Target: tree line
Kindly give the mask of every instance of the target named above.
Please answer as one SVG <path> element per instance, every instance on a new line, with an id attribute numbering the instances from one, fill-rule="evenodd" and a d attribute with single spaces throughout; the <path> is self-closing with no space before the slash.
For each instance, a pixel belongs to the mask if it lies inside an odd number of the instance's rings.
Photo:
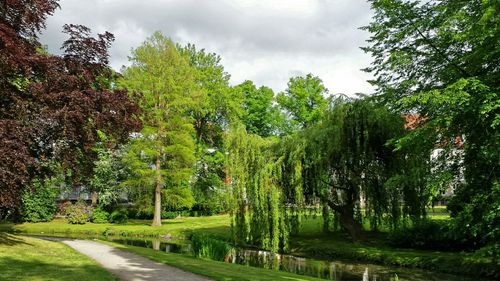
<path id="1" fill-rule="evenodd" d="M 32 0 L 25 6 L 23 1 L 6 1 L 1 5 L 0 40 L 0 89 L 2 93 L 0 117 L 0 208 L 2 217 L 20 209 L 31 191 L 58 177 L 69 184 L 84 184 L 93 195 L 93 204 L 113 205 L 119 193 L 125 189 L 138 210 L 153 213 L 153 225 L 161 225 L 161 211 L 193 208 L 231 213 L 234 243 L 255 245 L 275 251 L 287 249 L 289 236 L 297 232 L 304 209 L 313 207 L 322 211 L 325 230 L 339 226 L 355 240 L 364 237 L 363 222 L 368 222 L 370 229 L 377 230 L 383 225 L 395 230 L 407 221 L 416 224 L 426 219 L 426 207 L 452 184 L 455 192 L 448 206 L 452 216 L 451 231 L 477 247 L 489 245 L 496 249 L 500 222 L 499 143 L 499 7 L 494 1 L 434 1 L 370 0 L 374 15 L 371 23 L 363 28 L 372 34 L 363 50 L 373 56 L 373 63 L 364 70 L 374 74 L 375 95 L 352 98 L 330 94 L 319 78 L 311 74 L 290 78 L 285 92 L 277 93 L 265 86 L 257 87 L 251 80 L 232 86 L 219 56 L 189 44 L 183 47 L 157 31 L 131 53 L 131 65 L 117 73 L 109 68 L 107 51 L 114 37 L 109 32 L 93 37 L 87 27 L 66 24 L 64 30 L 70 38 L 63 44 L 63 56 L 54 56 L 45 52 L 36 37 L 46 19 L 57 7 L 57 1 Z M 404 129 L 407 116 L 418 118 L 413 127 Z M 429 157 L 437 147 L 441 151 L 436 159 Z M 457 137 L 464 141 L 457 146 Z"/>

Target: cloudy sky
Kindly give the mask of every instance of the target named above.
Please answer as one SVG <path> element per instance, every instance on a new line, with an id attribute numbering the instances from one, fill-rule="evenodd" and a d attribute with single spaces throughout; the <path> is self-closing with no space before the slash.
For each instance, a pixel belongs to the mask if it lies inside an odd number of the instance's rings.
<path id="1" fill-rule="evenodd" d="M 47 28 L 41 36 L 42 43 L 48 45 L 50 52 L 57 53 L 66 36 L 61 33 L 63 23 L 85 24 L 95 32 L 111 31 L 116 39 L 110 51 L 112 67 L 119 71 L 121 66 L 128 64 L 127 56 L 132 48 L 136 47 L 155 31 L 160 31 L 180 44 L 193 43 L 198 47 L 219 54 L 227 72 L 231 74 L 231 84 L 238 84 L 247 79 L 254 81 L 258 85 L 266 85 L 278 92 L 284 90 L 290 77 L 310 73 L 320 77 L 331 93 L 342 93 L 352 95 L 359 92 L 370 93 L 374 90 L 365 80 L 372 78 L 369 74 L 363 73 L 360 69 L 369 65 L 371 59 L 358 48 L 364 44 L 369 35 L 358 28 L 369 23 L 371 16 L 369 4 L 364 0 L 162 0 L 60 0 L 61 8 L 47 21 Z"/>

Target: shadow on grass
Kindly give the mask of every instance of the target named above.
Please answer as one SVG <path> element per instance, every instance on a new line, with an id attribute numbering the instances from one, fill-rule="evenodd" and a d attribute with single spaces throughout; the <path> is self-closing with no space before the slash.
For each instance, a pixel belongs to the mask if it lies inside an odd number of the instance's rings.
<path id="1" fill-rule="evenodd" d="M 32 245 L 28 243 L 27 243 L 21 239 L 9 233 L 4 232 L 0 232 L 0 245 L 15 246 L 13 245 L 21 244 Z M 0 279 L 1 280 L 3 280 L 4 279 Z"/>
<path id="2" fill-rule="evenodd" d="M 97 265 L 79 265 L 72 266 L 66 265 L 62 265 L 58 263 L 48 263 L 43 261 L 37 260 L 18 259 L 9 257 L 0 258 L 0 280 L 42 280 L 65 281 L 76 280 L 80 281 L 101 280 L 106 281 L 119 280 Z"/>

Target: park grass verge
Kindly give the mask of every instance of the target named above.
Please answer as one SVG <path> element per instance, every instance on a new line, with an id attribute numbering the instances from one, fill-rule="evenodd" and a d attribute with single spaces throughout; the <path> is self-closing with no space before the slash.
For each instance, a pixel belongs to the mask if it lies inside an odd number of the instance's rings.
<path id="1" fill-rule="evenodd" d="M 343 259 L 351 261 L 360 261 L 386 265 L 424 269 L 446 273 L 462 275 L 479 276 L 498 279 L 500 278 L 500 263 L 490 258 L 478 257 L 472 253 L 454 252 L 445 252 L 405 249 L 394 248 L 383 245 L 382 241 L 377 241 L 358 243 L 353 243 L 334 234 L 330 236 L 325 235 L 321 237 L 295 237 L 292 241 L 291 249 L 293 254 L 299 256 L 321 259 Z"/>
<path id="2" fill-rule="evenodd" d="M 304 219 L 302 223 L 300 234 L 291 238 L 291 254 L 306 257 L 322 259 L 342 259 L 405 267 L 426 269 L 455 274 L 464 274 L 500 278 L 500 270 L 498 262 L 494 262 L 489 258 L 482 258 L 470 253 L 448 252 L 440 252 L 424 250 L 400 249 L 388 246 L 383 237 L 386 233 L 380 233 L 360 243 L 353 243 L 339 233 L 323 233 L 321 227 L 322 221 L 320 216 L 314 218 Z M 158 237 L 162 235 L 170 234 L 174 240 L 187 239 L 194 232 L 208 234 L 228 241 L 230 235 L 229 216 L 225 215 L 206 217 L 193 217 L 164 220 L 161 227 L 150 227 L 150 220 L 132 220 L 124 224 L 98 224 L 88 223 L 84 225 L 70 225 L 64 220 L 60 219 L 45 223 L 0 224 L 0 230 L 37 235 L 52 235 L 79 238 L 96 237 L 104 235 L 108 236 L 135 237 Z"/>
<path id="3" fill-rule="evenodd" d="M 145 237 L 158 237 L 169 234 L 173 237 L 179 239 L 185 239 L 191 235 L 193 231 L 200 231 L 214 235 L 221 236 L 227 236 L 229 232 L 229 226 L 230 220 L 228 215 L 220 215 L 209 217 L 191 217 L 163 220 L 161 227 L 151 227 L 151 220 L 130 220 L 126 223 L 120 224 L 116 224 L 106 223 L 102 224 L 88 223 L 80 225 L 76 224 L 68 224 L 65 219 L 56 219 L 50 222 L 28 223 L 17 224 L 7 223 L 0 223 L 0 231 L 38 235 L 55 235 L 67 237 L 104 236 Z"/>
<path id="4" fill-rule="evenodd" d="M 0 232 L 0 280 L 35 281 L 43 281 L 47 280 L 56 281 L 74 281 L 72 280 L 87 281 L 100 280 L 104 281 L 119 280 L 89 258 L 79 253 L 62 243 L 14 235 Z"/>
<path id="5" fill-rule="evenodd" d="M 234 280 L 249 281 L 273 281 L 277 280 L 298 281 L 310 281 L 323 280 L 312 277 L 305 276 L 284 272 L 267 269 L 258 268 L 228 263 L 215 261 L 187 256 L 179 254 L 169 253 L 162 252 L 146 248 L 120 244 L 107 241 L 100 241 L 100 242 L 114 247 L 123 250 L 175 267 L 179 268 L 183 270 L 201 275 L 217 280 L 230 281 Z"/>

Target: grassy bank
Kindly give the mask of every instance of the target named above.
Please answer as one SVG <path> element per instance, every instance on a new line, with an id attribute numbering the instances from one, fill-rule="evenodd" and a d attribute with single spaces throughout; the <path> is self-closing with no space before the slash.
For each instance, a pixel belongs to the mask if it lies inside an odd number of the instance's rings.
<path id="1" fill-rule="evenodd" d="M 179 254 L 167 253 L 150 249 L 114 243 L 106 241 L 101 242 L 110 245 L 119 249 L 131 252 L 168 265 L 172 266 L 217 280 L 222 280 L 227 281 L 232 280 L 251 281 L 268 281 L 279 280 L 306 281 L 323 280 L 316 278 L 277 271 L 234 264 L 196 258 Z"/>
<path id="2" fill-rule="evenodd" d="M 384 238 L 385 233 L 372 234 L 364 241 L 357 243 L 353 243 L 346 237 L 339 232 L 327 233 L 322 233 L 322 220 L 320 216 L 303 218 L 299 235 L 291 237 L 291 254 L 322 259 L 344 259 L 361 261 L 373 263 L 434 270 L 448 273 L 500 277 L 500 266 L 488 258 L 481 258 L 469 253 L 428 251 L 424 250 L 400 249 L 388 246 Z M 141 236 L 152 237 L 169 234 L 176 238 L 183 239 L 194 232 L 208 233 L 225 239 L 229 238 L 230 232 L 229 224 L 230 220 L 226 214 L 221 216 L 180 218 L 169 220 L 164 220 L 161 227 L 155 228 L 150 226 L 150 221 L 142 220 L 132 220 L 125 224 L 101 224 L 69 225 L 63 220 L 56 220 L 46 223 L 0 224 L 0 229 L 31 234 L 55 234 L 63 236 L 94 235 L 113 235 L 129 237 L 137 237 Z M 448 214 L 442 209 L 437 208 L 436 213 L 428 212 L 435 219 L 447 219 Z"/>
<path id="3" fill-rule="evenodd" d="M 375 237 L 367 241 L 360 243 L 352 243 L 340 233 L 330 233 L 332 234 L 310 237 L 312 236 L 304 236 L 294 237 L 291 242 L 292 251 L 295 255 L 320 259 L 346 259 L 352 261 L 360 261 L 380 264 L 432 270 L 441 272 L 461 275 L 478 276 L 500 278 L 500 263 L 493 262 L 491 258 L 484 258 L 475 256 L 471 253 L 443 252 L 393 248 L 386 246 L 380 238 Z"/>
<path id="4" fill-rule="evenodd" d="M 299 234 L 291 238 L 291 251 L 295 255 L 320 259 L 344 259 L 352 261 L 356 261 L 413 268 L 418 268 L 454 274 L 462 274 L 472 276 L 479 276 L 500 279 L 500 262 L 495 262 L 490 258 L 478 257 L 472 253 L 458 252 L 449 252 L 395 248 L 388 245 L 385 232 L 379 233 L 366 232 L 365 240 L 354 243 L 344 234 L 340 232 L 323 233 L 322 228 L 323 222 L 321 216 L 309 217 L 302 220 Z M 445 208 L 437 207 L 433 210 L 428 210 L 428 216 L 433 220 L 444 220 L 449 219 L 449 215 Z"/>
<path id="5" fill-rule="evenodd" d="M 104 281 L 119 280 L 102 268 L 95 262 L 85 256 L 78 253 L 69 247 L 61 243 L 25 237 L 17 236 L 0 232 L 0 280 L 37 281 L 47 280 L 56 281 L 71 281 L 75 280 L 84 281 L 102 280 Z"/>

